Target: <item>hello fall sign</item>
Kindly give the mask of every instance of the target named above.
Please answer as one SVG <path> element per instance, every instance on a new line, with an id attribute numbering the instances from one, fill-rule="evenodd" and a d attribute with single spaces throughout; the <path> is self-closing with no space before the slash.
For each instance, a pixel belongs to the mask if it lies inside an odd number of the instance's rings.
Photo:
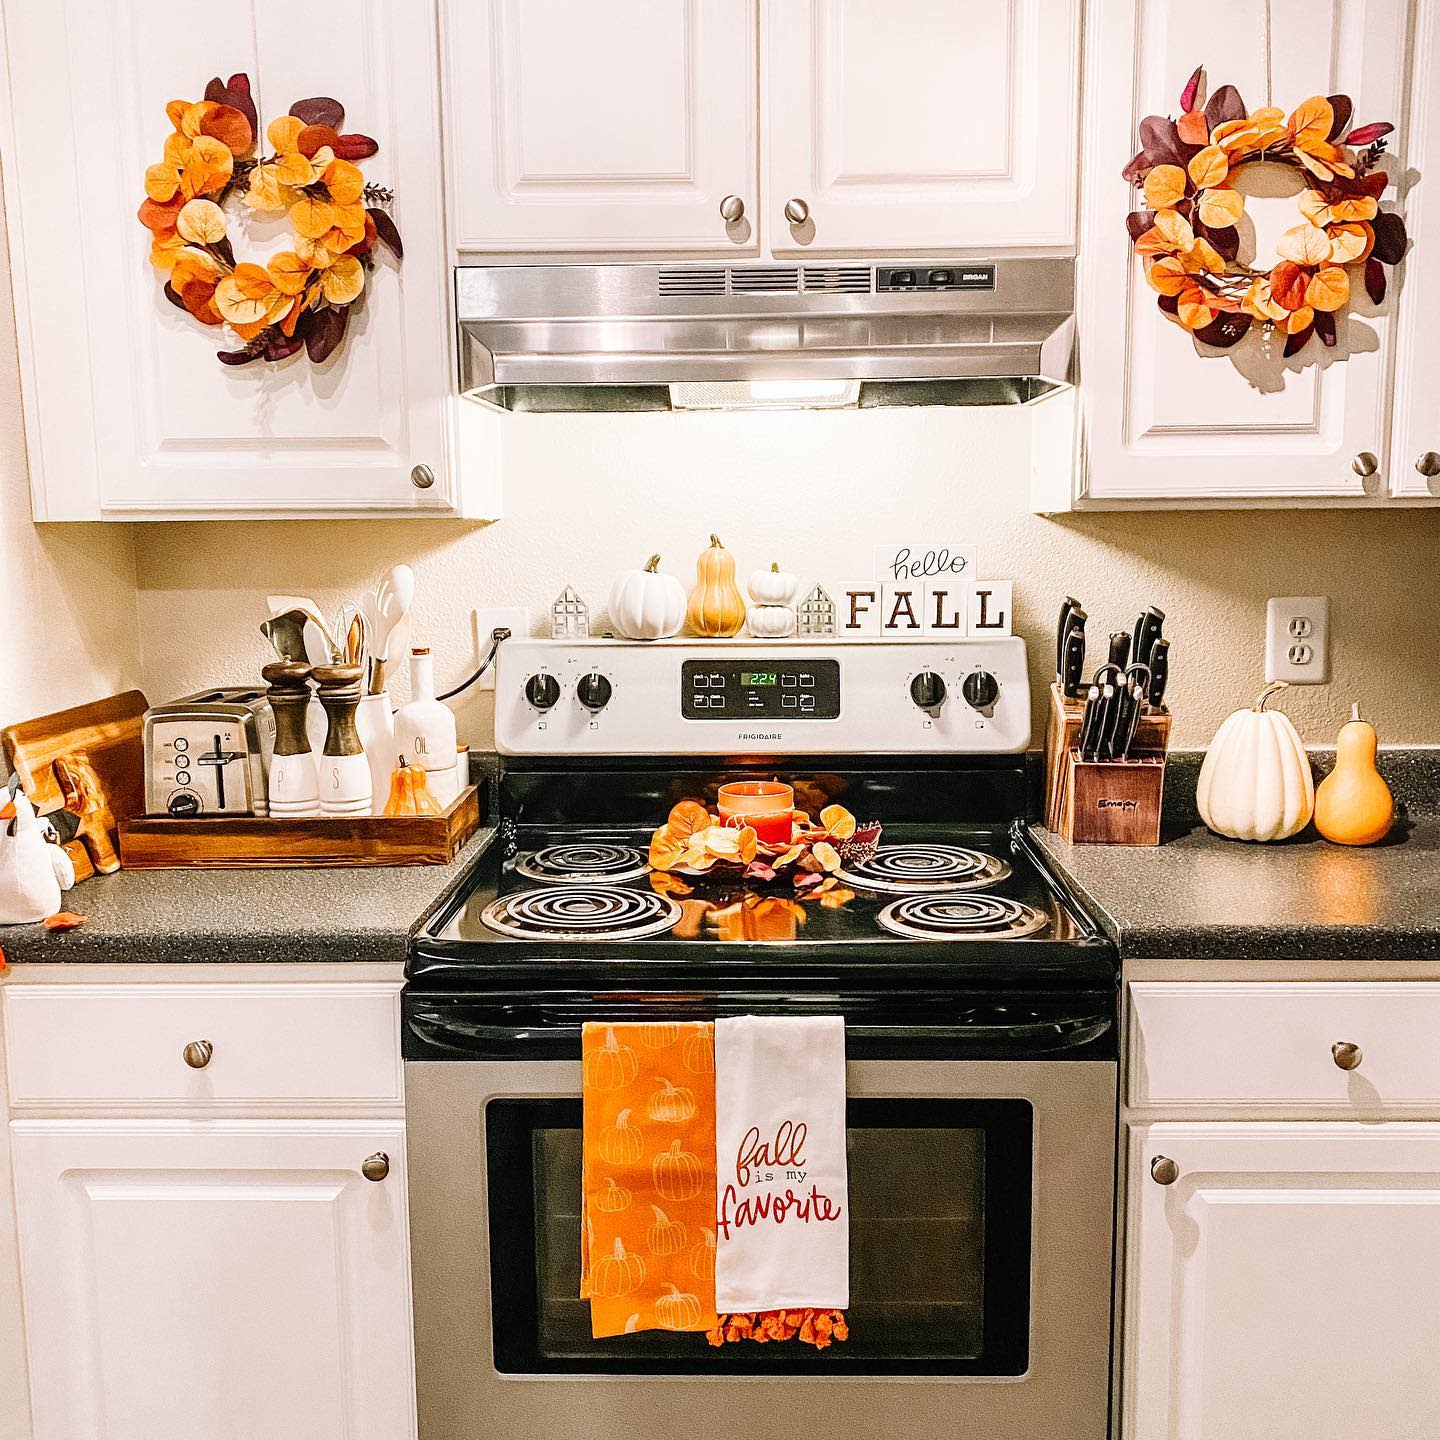
<path id="1" fill-rule="evenodd" d="M 896 638 L 1005 636 L 1011 633 L 1012 581 L 977 579 L 976 546 L 961 544 L 947 545 L 922 542 L 888 545 L 876 549 L 874 577 L 840 583 L 836 600 L 836 635 Z"/>

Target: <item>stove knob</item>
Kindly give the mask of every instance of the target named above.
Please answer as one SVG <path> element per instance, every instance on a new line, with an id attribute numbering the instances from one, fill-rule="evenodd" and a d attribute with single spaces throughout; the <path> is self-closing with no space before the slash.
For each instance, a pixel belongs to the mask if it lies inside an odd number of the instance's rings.
<path id="1" fill-rule="evenodd" d="M 967 674 L 962 683 L 962 693 L 968 705 L 977 710 L 987 710 L 994 705 L 998 697 L 999 689 L 998 683 L 993 675 L 983 670 L 977 670 Z"/>
<path id="2" fill-rule="evenodd" d="M 560 687 L 558 682 L 553 676 L 543 673 L 538 673 L 529 677 L 525 684 L 525 696 L 529 703 L 538 710 L 547 710 L 555 705 L 560 695 Z"/>
<path id="3" fill-rule="evenodd" d="M 913 702 L 917 707 L 932 714 L 937 714 L 944 702 L 946 695 L 946 687 L 942 678 L 932 671 L 926 670 L 917 674 L 910 683 L 910 695 Z"/>
<path id="4" fill-rule="evenodd" d="M 594 713 L 602 710 L 610 700 L 612 693 L 612 686 L 607 677 L 597 671 L 592 671 L 578 682 L 576 692 L 579 702 Z"/>

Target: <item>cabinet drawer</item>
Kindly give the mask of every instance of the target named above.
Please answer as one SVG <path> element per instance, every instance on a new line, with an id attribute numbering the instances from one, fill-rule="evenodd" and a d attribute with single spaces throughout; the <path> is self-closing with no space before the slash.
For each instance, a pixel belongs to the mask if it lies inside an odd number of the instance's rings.
<path id="1" fill-rule="evenodd" d="M 1350 1111 L 1398 1110 L 1440 1113 L 1440 982 L 1283 983 L 1136 982 L 1130 986 L 1128 1101 L 1131 1105 L 1175 1108 L 1228 1105 L 1290 1110 L 1322 1108 Z M 1334 1046 L 1359 1047 L 1358 1064 L 1347 1070 L 1337 1060 Z"/>
<path id="2" fill-rule="evenodd" d="M 398 986 L 390 984 L 183 984 L 41 984 L 10 987 L 3 996 L 6 1061 L 11 1104 L 101 1108 L 148 1102 L 233 1105 L 261 1102 L 286 1106 L 399 1103 L 403 1097 L 398 1025 Z M 187 1046 L 207 1044 L 210 1056 L 199 1069 L 186 1061 Z M 190 1051 L 191 1060 L 203 1059 L 203 1046 Z"/>

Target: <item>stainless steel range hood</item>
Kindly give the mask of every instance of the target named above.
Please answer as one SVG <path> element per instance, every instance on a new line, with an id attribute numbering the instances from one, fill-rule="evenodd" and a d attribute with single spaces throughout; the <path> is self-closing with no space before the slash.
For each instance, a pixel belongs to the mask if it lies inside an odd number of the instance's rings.
<path id="1" fill-rule="evenodd" d="M 991 262 L 917 261 L 819 263 L 460 267 L 456 271 L 461 387 L 465 396 L 512 411 L 600 411 L 759 408 L 815 408 L 1028 403 L 1067 385 L 1073 340 L 1074 264 L 1069 259 L 1016 259 Z"/>

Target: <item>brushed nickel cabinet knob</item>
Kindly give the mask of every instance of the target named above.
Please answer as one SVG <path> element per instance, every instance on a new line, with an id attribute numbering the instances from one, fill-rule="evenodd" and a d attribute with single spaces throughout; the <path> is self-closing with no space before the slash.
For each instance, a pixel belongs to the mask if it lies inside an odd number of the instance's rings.
<path id="1" fill-rule="evenodd" d="M 793 224 L 800 225 L 805 223 L 810 214 L 808 204 L 802 199 L 796 197 L 788 200 L 784 207 L 784 214 L 786 219 Z"/>
<path id="2" fill-rule="evenodd" d="M 1179 1178 L 1180 1170 L 1178 1164 L 1173 1159 L 1163 1156 L 1153 1157 L 1150 1163 L 1150 1171 L 1153 1181 L 1163 1186 L 1168 1186 L 1174 1183 Z"/>
<path id="3" fill-rule="evenodd" d="M 719 209 L 723 220 L 727 223 L 734 223 L 743 218 L 745 211 L 744 201 L 741 197 L 734 195 L 728 195 L 721 201 Z"/>
<path id="4" fill-rule="evenodd" d="M 1426 451 L 1416 460 L 1415 467 L 1418 472 L 1427 477 L 1434 477 L 1440 474 L 1440 453 L 1433 451 Z"/>
<path id="5" fill-rule="evenodd" d="M 1365 451 L 1357 454 L 1351 462 L 1351 469 L 1362 478 L 1368 478 L 1376 474 L 1379 467 L 1377 458 L 1372 452 Z"/>
<path id="6" fill-rule="evenodd" d="M 422 464 L 416 464 L 410 473 L 411 482 L 416 488 L 424 490 L 432 487 L 435 482 L 435 476 L 432 469 L 428 465 Z"/>
<path id="7" fill-rule="evenodd" d="M 368 1180 L 374 1182 L 383 1181 L 389 1174 L 389 1162 L 388 1155 L 383 1152 L 376 1152 L 364 1160 L 360 1168 L 363 1176 Z"/>
<path id="8" fill-rule="evenodd" d="M 186 1065 L 194 1069 L 203 1069 L 208 1065 L 213 1055 L 213 1044 L 207 1040 L 198 1040 L 186 1043 L 182 1051 L 182 1057 Z"/>
<path id="9" fill-rule="evenodd" d="M 1363 1060 L 1363 1052 L 1359 1046 L 1351 1042 L 1336 1041 L 1331 1048 L 1332 1056 L 1337 1067 L 1347 1072 L 1357 1069 Z"/>

